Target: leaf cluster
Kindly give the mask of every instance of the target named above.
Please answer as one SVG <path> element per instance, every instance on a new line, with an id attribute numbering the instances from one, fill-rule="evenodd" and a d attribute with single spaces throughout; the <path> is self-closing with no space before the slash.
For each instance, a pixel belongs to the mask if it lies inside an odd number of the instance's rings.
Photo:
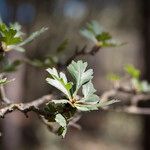
<path id="1" fill-rule="evenodd" d="M 24 33 L 21 30 L 21 25 L 17 24 L 19 23 L 11 24 L 8 26 L 4 23 L 0 22 L 0 41 L 3 53 L 4 52 L 10 51 L 12 50 L 16 50 L 22 52 L 26 51 L 25 50 L 22 46 L 23 46 L 32 41 L 48 29 L 49 28 L 42 28 L 38 31 L 32 33 L 28 38 L 24 39 L 23 38 Z"/>
<path id="2" fill-rule="evenodd" d="M 140 79 L 141 73 L 141 71 L 133 66 L 132 64 L 127 64 L 126 66 L 125 64 L 124 70 L 126 74 L 130 77 L 130 79 L 133 89 L 137 92 L 143 92 L 145 93 L 150 92 L 150 84 L 147 82 L 149 81 L 143 80 Z M 109 74 L 108 77 L 109 80 L 114 82 L 119 81 L 123 78 L 122 77 L 116 74 Z"/>
<path id="3" fill-rule="evenodd" d="M 73 79 L 72 81 L 68 81 L 67 77 L 66 76 L 63 72 L 58 73 L 58 71 L 54 68 L 48 68 L 47 71 L 49 73 L 49 77 L 46 80 L 49 84 L 56 88 L 60 91 L 65 95 L 65 99 L 53 100 L 47 104 L 47 107 L 50 107 L 49 112 L 53 114 L 57 113 L 56 114 L 54 118 L 56 122 L 59 123 L 60 127 L 59 129 L 62 136 L 64 136 L 67 130 L 67 125 L 69 121 L 70 118 L 78 111 L 87 111 L 98 110 L 98 108 L 109 104 L 111 103 L 104 103 L 106 104 L 101 103 L 99 98 L 95 93 L 96 91 L 91 80 L 92 80 L 93 76 L 93 70 L 91 69 L 87 69 L 87 62 L 80 61 L 75 62 L 74 60 L 67 68 L 68 72 L 69 72 Z M 83 96 L 81 98 L 78 94 L 78 93 L 81 87 Z M 64 119 L 66 123 L 61 124 L 61 121 L 64 122 Z M 110 101 L 113 103 L 116 101 Z M 50 112 L 53 110 L 55 112 Z M 67 111 L 63 110 L 67 109 Z"/>
<path id="4" fill-rule="evenodd" d="M 87 26 L 80 31 L 81 34 L 88 39 L 95 43 L 97 46 L 102 47 L 113 47 L 123 45 L 123 43 L 120 43 L 113 39 L 109 32 L 105 32 L 102 28 L 98 23 L 99 22 L 93 21 L 91 23 L 87 23 Z"/>

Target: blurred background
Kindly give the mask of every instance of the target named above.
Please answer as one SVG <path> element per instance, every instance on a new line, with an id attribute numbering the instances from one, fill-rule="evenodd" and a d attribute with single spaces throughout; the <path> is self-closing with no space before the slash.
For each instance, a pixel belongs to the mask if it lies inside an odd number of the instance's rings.
<path id="1" fill-rule="evenodd" d="M 127 42 L 126 45 L 116 48 L 101 49 L 95 56 L 82 57 L 82 59 L 88 61 L 89 65 L 94 69 L 94 83 L 99 95 L 112 86 L 106 78 L 106 75 L 111 72 L 122 74 L 122 69 L 125 64 L 133 64 L 142 71 L 142 78 L 146 79 L 150 82 L 150 1 L 148 0 L 90 0 L 39 0 L 0 0 L 0 15 L 3 21 L 7 23 L 14 22 L 18 22 L 23 26 L 23 30 L 28 34 L 44 26 L 49 28 L 49 30 L 33 42 L 26 47 L 26 53 L 21 53 L 13 51 L 8 55 L 11 59 L 27 57 L 31 59 L 36 58 L 42 58 L 47 55 L 53 55 L 59 44 L 65 39 L 69 39 L 69 44 L 67 50 L 59 58 L 62 62 L 73 54 L 76 46 L 82 47 L 85 45 L 92 46 L 90 42 L 80 35 L 79 30 L 88 22 L 95 19 L 105 30 L 110 32 L 115 38 L 122 42 Z M 25 118 L 23 114 L 17 112 L 7 115 L 5 119 L 0 120 L 0 128 L 2 135 L 0 138 L 0 149 L 5 150 L 87 150 L 150 150 L 150 116 L 132 115 L 124 113 L 108 112 L 100 112 L 84 113 L 82 119 L 78 122 L 82 125 L 82 130 L 71 128 L 65 139 L 63 140 L 49 132 L 45 126 L 41 123 L 36 115 L 31 113 L 29 118 Z M 45 70 L 41 70 L 27 65 L 22 65 L 17 72 L 10 74 L 10 78 L 16 78 L 15 82 L 11 83 L 7 88 L 7 94 L 9 98 L 18 102 L 28 102 L 52 91 L 45 81 L 46 75 Z"/>

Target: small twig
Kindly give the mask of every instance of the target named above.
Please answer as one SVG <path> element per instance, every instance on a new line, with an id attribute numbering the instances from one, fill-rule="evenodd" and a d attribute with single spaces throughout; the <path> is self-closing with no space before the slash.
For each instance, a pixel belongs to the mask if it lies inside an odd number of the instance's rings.
<path id="1" fill-rule="evenodd" d="M 100 50 L 100 46 L 95 45 L 95 47 L 94 45 L 90 51 L 87 51 L 87 47 L 85 45 L 80 51 L 78 47 L 76 47 L 76 49 L 73 55 L 66 61 L 65 66 L 68 66 L 71 62 L 73 60 L 77 57 L 81 56 L 90 55 L 94 55 Z"/>
<path id="2" fill-rule="evenodd" d="M 101 101 L 107 101 L 110 97 L 114 97 L 116 95 L 117 91 L 116 89 L 112 89 L 112 90 L 107 91 L 102 94 L 101 97 Z"/>

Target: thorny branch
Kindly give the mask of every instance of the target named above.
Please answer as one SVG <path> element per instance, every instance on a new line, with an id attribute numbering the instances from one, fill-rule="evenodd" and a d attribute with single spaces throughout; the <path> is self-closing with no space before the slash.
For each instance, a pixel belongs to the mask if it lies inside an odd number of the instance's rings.
<path id="1" fill-rule="evenodd" d="M 40 110 L 39 107 L 44 104 L 51 100 L 52 99 L 52 95 L 46 95 L 42 97 L 31 102 L 25 103 L 18 103 L 8 104 L 8 105 L 3 107 L 3 105 L 0 109 L 0 117 L 2 118 L 7 114 L 12 112 L 16 110 L 18 110 L 23 113 L 27 116 L 27 113 L 31 111 L 32 111 L 38 114 L 39 115 L 45 116 L 46 114 L 45 115 L 44 111 Z"/>
<path id="2" fill-rule="evenodd" d="M 150 108 L 147 108 L 139 107 L 138 104 L 140 101 L 149 101 L 150 99 L 150 94 L 139 93 L 135 93 L 134 91 L 127 90 L 120 86 L 117 86 L 112 89 L 105 92 L 100 96 L 101 100 L 102 101 L 106 101 L 111 98 L 120 100 L 120 103 L 124 104 L 119 106 L 120 107 L 115 108 L 115 111 L 119 112 L 123 112 L 135 114 L 146 114 L 150 115 Z M 5 115 L 14 111 L 17 110 L 23 113 L 27 116 L 27 113 L 31 111 L 35 112 L 38 116 L 45 116 L 46 114 L 40 109 L 38 108 L 43 104 L 44 104 L 52 99 L 53 96 L 51 95 L 46 95 L 40 98 L 28 103 L 17 103 L 9 104 L 10 100 L 8 99 L 6 100 L 5 92 L 2 86 L 0 89 L 2 100 L 8 105 L 6 106 L 0 106 L 0 116 L 2 119 Z M 92 47 L 90 51 L 87 51 L 87 47 L 85 45 L 82 49 L 78 50 L 80 49 L 77 47 L 73 55 L 66 61 L 65 66 L 66 66 L 71 63 L 71 61 L 75 59 L 76 57 L 86 55 L 93 55 L 97 53 L 100 49 L 102 47 L 100 47 L 96 45 Z"/>
<path id="3" fill-rule="evenodd" d="M 87 46 L 84 46 L 80 51 L 78 47 L 76 47 L 76 49 L 73 55 L 66 61 L 65 66 L 68 66 L 71 62 L 73 60 L 77 57 L 81 56 L 90 55 L 94 55 L 99 51 L 101 47 L 96 45 L 92 47 L 90 51 L 87 51 Z"/>

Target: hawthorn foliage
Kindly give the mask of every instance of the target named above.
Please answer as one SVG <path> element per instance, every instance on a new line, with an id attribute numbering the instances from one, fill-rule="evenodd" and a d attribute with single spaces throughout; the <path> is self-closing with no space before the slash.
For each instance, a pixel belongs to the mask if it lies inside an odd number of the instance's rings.
<path id="1" fill-rule="evenodd" d="M 12 24 L 8 25 L 0 21 L 0 61 L 1 65 L 0 72 L 0 85 L 2 88 L 6 84 L 12 81 L 6 77 L 7 74 L 17 70 L 19 65 L 23 63 L 28 63 L 35 67 L 41 68 L 45 68 L 48 73 L 48 77 L 46 79 L 47 83 L 52 86 L 58 90 L 62 93 L 60 99 L 52 99 L 47 103 L 46 103 L 42 109 L 46 115 L 44 116 L 40 115 L 47 124 L 51 124 L 56 126 L 55 133 L 64 137 L 67 131 L 67 129 L 70 124 L 79 112 L 86 111 L 90 111 L 97 110 L 101 108 L 116 102 L 115 100 L 105 102 L 101 102 L 99 96 L 95 94 L 96 90 L 92 82 L 93 76 L 93 70 L 88 68 L 88 63 L 81 60 L 75 61 L 73 60 L 69 65 L 63 64 L 72 78 L 72 80 L 68 80 L 67 75 L 63 72 L 59 72 L 54 66 L 61 63 L 56 58 L 55 60 L 53 56 L 49 55 L 44 58 L 40 59 L 36 59 L 30 60 L 29 58 L 25 59 L 28 61 L 21 60 L 17 60 L 11 61 L 6 58 L 6 54 L 14 50 L 21 52 L 26 52 L 23 46 L 31 42 L 40 35 L 49 29 L 44 27 L 39 30 L 33 33 L 28 37 L 24 39 L 24 33 L 22 31 L 21 25 L 17 23 Z M 93 20 L 93 22 L 87 24 L 85 28 L 81 29 L 81 34 L 93 42 L 94 46 L 99 48 L 122 45 L 116 42 L 109 33 L 102 30 L 97 22 Z M 56 48 L 56 54 L 65 50 L 69 40 L 65 40 Z M 139 77 L 138 73 L 133 73 L 131 66 L 126 69 L 129 73 L 134 75 L 136 80 Z M 79 95 L 80 88 L 82 92 L 82 95 Z M 3 98 L 1 96 L 1 100 L 7 103 Z"/>

